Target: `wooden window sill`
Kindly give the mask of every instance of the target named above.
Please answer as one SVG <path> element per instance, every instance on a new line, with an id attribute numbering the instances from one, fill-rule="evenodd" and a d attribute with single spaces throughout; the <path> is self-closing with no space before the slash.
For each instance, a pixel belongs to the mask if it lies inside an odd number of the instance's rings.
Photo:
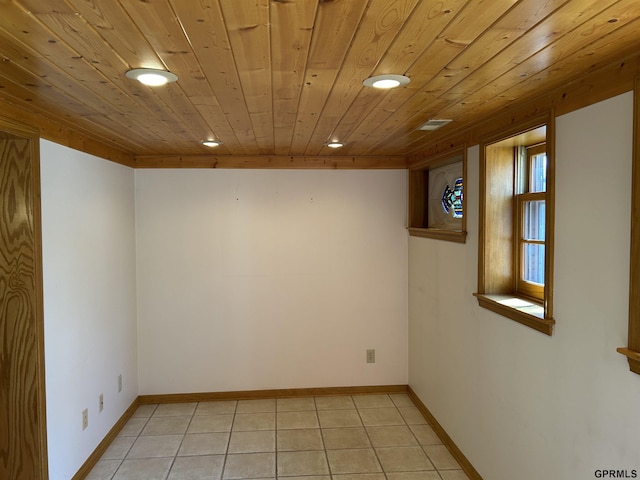
<path id="1" fill-rule="evenodd" d="M 625 347 L 622 347 L 617 349 L 618 352 L 627 357 L 630 369 L 633 372 L 640 375 L 640 353 Z"/>
<path id="2" fill-rule="evenodd" d="M 544 308 L 540 305 L 513 295 L 508 295 L 486 294 L 474 293 L 478 301 L 479 306 L 511 319 L 517 322 L 550 336 L 552 335 L 555 320 L 551 318 L 544 318 Z"/>
<path id="3" fill-rule="evenodd" d="M 463 231 L 449 230 L 433 228 L 426 228 L 408 227 L 409 234 L 412 236 L 450 241 L 460 243 L 465 243 L 467 232 Z"/>

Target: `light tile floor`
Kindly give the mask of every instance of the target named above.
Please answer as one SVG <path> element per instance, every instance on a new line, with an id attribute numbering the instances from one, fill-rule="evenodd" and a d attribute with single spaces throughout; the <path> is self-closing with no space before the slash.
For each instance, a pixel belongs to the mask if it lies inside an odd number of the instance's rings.
<path id="1" fill-rule="evenodd" d="M 249 400 L 150 405 L 141 405 L 88 476 L 87 480 L 229 480 L 252 479 L 323 480 L 469 480 L 406 394 L 394 394 Z"/>

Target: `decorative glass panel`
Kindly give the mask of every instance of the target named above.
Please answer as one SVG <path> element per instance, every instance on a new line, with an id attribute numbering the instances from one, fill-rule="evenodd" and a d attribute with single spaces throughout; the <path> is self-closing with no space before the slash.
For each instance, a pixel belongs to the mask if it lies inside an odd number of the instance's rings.
<path id="1" fill-rule="evenodd" d="M 441 167 L 435 168 L 429 170 L 428 186 L 428 228 L 435 228 L 451 230 L 462 230 L 463 206 L 463 182 L 462 173 L 463 165 L 461 160 Z"/>

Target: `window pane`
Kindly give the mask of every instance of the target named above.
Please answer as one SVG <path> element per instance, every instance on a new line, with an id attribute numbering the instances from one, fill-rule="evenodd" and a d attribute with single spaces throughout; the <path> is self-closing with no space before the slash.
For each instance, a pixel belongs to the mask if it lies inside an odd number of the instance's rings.
<path id="1" fill-rule="evenodd" d="M 546 191 L 546 181 L 547 159 L 546 153 L 542 153 L 531 156 L 530 187 L 530 192 L 533 193 Z"/>
<path id="2" fill-rule="evenodd" d="M 525 201 L 523 207 L 524 207 L 523 238 L 525 240 L 545 240 L 545 200 L 537 200 L 535 201 Z"/>
<path id="3" fill-rule="evenodd" d="M 525 243 L 523 246 L 523 280 L 533 283 L 544 285 L 544 261 L 545 247 L 541 244 L 533 244 Z"/>

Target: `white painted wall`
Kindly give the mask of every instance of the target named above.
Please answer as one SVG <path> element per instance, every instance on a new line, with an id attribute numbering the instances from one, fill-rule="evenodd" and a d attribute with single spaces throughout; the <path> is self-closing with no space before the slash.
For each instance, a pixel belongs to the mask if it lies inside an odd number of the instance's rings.
<path id="1" fill-rule="evenodd" d="M 411 237 L 409 247 L 410 384 L 485 480 L 570 480 L 595 478 L 595 469 L 636 469 L 640 475 L 640 377 L 629 372 L 626 358 L 616 352 L 616 348 L 627 344 L 627 333 L 633 95 L 629 93 L 557 118 L 557 161 L 555 273 L 555 331 L 551 338 L 479 307 L 472 293 L 476 290 L 478 222 L 478 146 L 469 149 L 468 180 L 465 184 L 468 206 L 468 241 L 463 245 Z"/>
<path id="2" fill-rule="evenodd" d="M 45 341 L 45 354 L 49 466 L 50 480 L 68 480 L 73 476 L 110 429 L 137 396 L 135 244 L 134 170 L 43 140 L 41 150 Z M 89 408 L 89 427 L 83 431 L 81 414 L 84 408 Z M 98 414 L 98 398 L 101 392 L 104 396 L 104 410 Z M 123 375 L 123 392 L 117 392 L 117 377 Z"/>
<path id="3" fill-rule="evenodd" d="M 407 290 L 406 171 L 168 170 L 136 170 L 137 263 L 138 267 L 138 341 L 140 394 L 368 385 L 407 383 Z M 365 349 L 376 348 L 377 363 L 365 364 Z"/>

